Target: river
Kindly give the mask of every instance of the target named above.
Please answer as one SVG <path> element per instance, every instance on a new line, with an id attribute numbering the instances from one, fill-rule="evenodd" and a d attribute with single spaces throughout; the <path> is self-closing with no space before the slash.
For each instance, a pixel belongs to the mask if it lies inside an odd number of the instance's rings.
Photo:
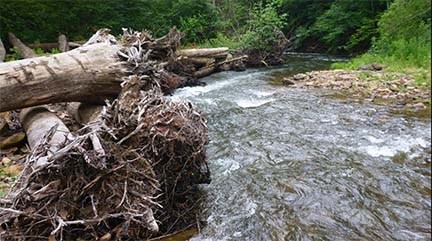
<path id="1" fill-rule="evenodd" d="M 208 146 L 208 160 L 212 175 L 212 183 L 201 187 L 207 196 L 202 217 L 207 223 L 191 241 L 245 240 L 431 240 L 431 120 L 394 114 L 385 106 L 358 103 L 328 97 L 328 92 L 323 90 L 299 89 L 273 85 L 270 79 L 303 71 L 327 68 L 335 59 L 318 55 L 290 55 L 285 66 L 272 69 L 250 69 L 244 72 L 221 72 L 204 79 L 206 86 L 180 88 L 172 98 L 188 100 L 205 114 L 208 120 L 210 142 Z"/>

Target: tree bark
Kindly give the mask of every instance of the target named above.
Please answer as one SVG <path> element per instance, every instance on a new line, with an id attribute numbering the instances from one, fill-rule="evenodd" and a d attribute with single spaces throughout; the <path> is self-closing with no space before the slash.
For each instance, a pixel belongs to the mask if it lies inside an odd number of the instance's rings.
<path id="1" fill-rule="evenodd" d="M 204 67 L 200 69 L 194 73 L 193 74 L 194 77 L 197 78 L 201 78 L 209 75 L 216 71 L 216 67 L 214 66 L 210 66 L 208 67 Z"/>
<path id="2" fill-rule="evenodd" d="M 214 58 L 198 57 L 194 57 L 190 58 L 186 58 L 185 60 L 191 63 L 200 67 L 206 66 L 215 63 L 215 59 Z"/>
<path id="3" fill-rule="evenodd" d="M 58 45 L 60 52 L 65 52 L 69 51 L 69 46 L 66 36 L 64 34 L 60 34 L 62 35 L 59 35 L 58 40 Z"/>
<path id="4" fill-rule="evenodd" d="M 66 126 L 55 114 L 51 112 L 46 108 L 41 106 L 27 108 L 20 113 L 20 122 L 26 132 L 28 142 L 31 150 L 38 144 L 38 143 L 53 127 L 58 126 L 50 141 L 50 150 L 55 152 L 58 148 L 58 146 L 66 141 L 67 136 L 70 132 Z"/>
<path id="5" fill-rule="evenodd" d="M 105 43 L 98 43 L 82 47 L 64 53 L 4 63 L 0 64 L 0 112 L 32 106 L 50 103 L 75 101 L 95 103 L 104 103 L 105 98 L 116 96 L 120 90 L 120 81 L 121 77 L 126 76 L 128 71 L 116 53 L 122 48 L 118 45 Z"/>
<path id="6" fill-rule="evenodd" d="M 33 52 L 35 51 L 28 47 L 23 43 L 22 43 L 20 39 L 17 38 L 14 34 L 9 32 L 8 34 L 9 40 L 12 45 L 17 48 L 20 55 L 24 58 L 31 58 L 39 56 Z"/>
<path id="7" fill-rule="evenodd" d="M 177 53 L 178 56 L 191 57 L 204 57 L 221 56 L 225 55 L 225 57 L 228 53 L 229 48 L 225 47 L 220 47 L 222 48 L 212 48 L 192 49 L 188 49 L 178 50 Z"/>
<path id="8" fill-rule="evenodd" d="M 48 142 L 49 154 L 50 155 L 39 158 L 33 165 L 34 168 L 41 166 L 46 164 L 50 156 L 54 155 L 59 150 L 69 137 L 70 133 L 69 129 L 66 126 L 54 113 L 52 113 L 44 107 L 38 106 L 24 109 L 20 114 L 20 121 L 26 133 L 28 144 L 29 142 L 30 149 L 34 149 L 44 138 L 49 132 L 51 136 Z"/>
<path id="9" fill-rule="evenodd" d="M 0 62 L 4 62 L 5 57 L 6 53 L 6 51 L 1 39 L 0 40 Z"/>

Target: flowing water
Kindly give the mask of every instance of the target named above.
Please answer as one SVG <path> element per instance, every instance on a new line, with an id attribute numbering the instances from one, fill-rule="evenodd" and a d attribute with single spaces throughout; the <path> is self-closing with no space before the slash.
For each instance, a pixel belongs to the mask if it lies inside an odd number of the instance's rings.
<path id="1" fill-rule="evenodd" d="M 213 183 L 202 187 L 207 195 L 203 219 L 208 223 L 192 240 L 196 241 L 223 240 L 431 240 L 431 120 L 391 114 L 387 107 L 366 104 L 346 103 L 340 99 L 328 98 L 323 90 L 297 89 L 272 85 L 268 78 L 314 69 L 326 68 L 333 59 L 315 55 L 291 56 L 287 65 L 276 69 L 254 69 L 243 72 L 225 72 L 216 74 L 206 79 L 207 85 L 180 89 L 174 94 L 173 99 L 187 99 L 204 112 L 208 119 L 210 142 L 208 146 L 208 155 Z"/>

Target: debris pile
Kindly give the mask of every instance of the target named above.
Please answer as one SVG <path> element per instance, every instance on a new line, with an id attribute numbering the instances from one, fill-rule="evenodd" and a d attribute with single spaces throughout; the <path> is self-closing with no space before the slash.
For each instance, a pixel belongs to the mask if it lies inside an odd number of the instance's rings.
<path id="1" fill-rule="evenodd" d="M 156 40 L 146 32 L 125 31 L 119 45 L 107 30 L 99 30 L 83 47 L 107 43 L 117 46 L 119 62 L 122 70 L 128 70 L 116 77 L 121 84 L 120 92 L 117 97 L 106 101 L 79 131 L 71 131 L 64 124 L 59 127 L 59 123 L 50 125 L 50 121 L 41 122 L 48 131 L 33 133 L 31 128 L 26 129 L 31 151 L 26 157 L 23 170 L 5 198 L 1 200 L 0 217 L 0 239 L 7 240 L 141 240 L 171 233 L 189 227 L 197 222 L 196 206 L 200 199 L 198 184 L 209 183 L 210 175 L 206 160 L 207 129 L 205 117 L 188 102 L 174 101 L 163 95 L 193 79 L 193 75 L 179 75 L 186 72 L 177 51 L 181 35 L 175 28 L 165 36 Z M 37 107 L 38 116 L 25 119 L 33 122 L 38 118 L 46 118 L 46 107 Z"/>

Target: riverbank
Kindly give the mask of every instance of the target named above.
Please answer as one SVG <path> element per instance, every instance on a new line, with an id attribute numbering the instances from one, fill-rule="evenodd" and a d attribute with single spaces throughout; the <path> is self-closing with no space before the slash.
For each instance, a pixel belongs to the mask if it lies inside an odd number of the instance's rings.
<path id="1" fill-rule="evenodd" d="M 360 70 L 327 70 L 323 71 L 313 71 L 294 75 L 283 79 L 281 83 L 297 88 L 319 88 L 333 90 L 342 95 L 357 100 L 362 100 L 374 103 L 381 104 L 393 105 L 401 108 L 415 110 L 421 110 L 430 109 L 431 103 L 431 91 L 429 86 L 425 85 L 419 85 L 414 75 L 392 72 Z"/>

